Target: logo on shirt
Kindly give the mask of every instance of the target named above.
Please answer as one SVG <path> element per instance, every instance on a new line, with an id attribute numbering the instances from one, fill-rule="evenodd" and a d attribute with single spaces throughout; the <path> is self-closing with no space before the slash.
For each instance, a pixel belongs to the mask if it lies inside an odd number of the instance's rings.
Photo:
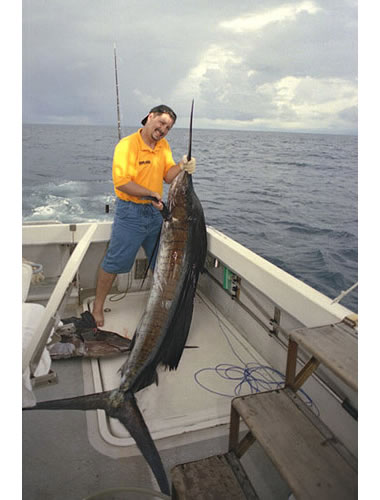
<path id="1" fill-rule="evenodd" d="M 150 160 L 147 160 L 143 161 L 139 161 L 139 165 L 150 164 L 151 162 Z"/>

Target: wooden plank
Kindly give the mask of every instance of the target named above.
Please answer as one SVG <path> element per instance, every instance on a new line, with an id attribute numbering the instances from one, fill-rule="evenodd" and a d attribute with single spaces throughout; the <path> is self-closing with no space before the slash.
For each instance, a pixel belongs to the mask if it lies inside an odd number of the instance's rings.
<path id="1" fill-rule="evenodd" d="M 358 340 L 356 335 L 352 334 L 352 329 L 347 325 L 342 322 L 335 324 L 328 325 L 312 328 L 303 328 L 292 331 L 290 335 L 290 339 L 302 346 L 316 358 L 353 389 L 358 391 Z"/>
<path id="2" fill-rule="evenodd" d="M 244 437 L 238 445 L 235 450 L 236 456 L 240 459 L 244 454 L 250 447 L 255 441 L 256 439 L 253 434 L 249 431 Z"/>
<path id="3" fill-rule="evenodd" d="M 235 449 L 238 443 L 239 432 L 240 420 L 240 416 L 234 407 L 231 404 L 230 420 L 229 441 L 229 451 Z"/>
<path id="4" fill-rule="evenodd" d="M 291 387 L 294 385 L 296 373 L 296 368 L 298 348 L 298 344 L 290 338 L 289 343 L 287 357 L 286 376 L 285 381 L 285 385 Z"/>
<path id="5" fill-rule="evenodd" d="M 255 440 L 255 438 L 249 430 L 239 444 L 239 438 L 240 416 L 236 409 L 231 405 L 230 421 L 229 444 L 229 451 L 234 453 L 239 458 L 248 450 Z"/>
<path id="6" fill-rule="evenodd" d="M 285 479 L 296 498 L 305 499 L 329 499 L 333 500 L 357 498 L 357 472 L 337 451 L 334 447 L 331 439 L 327 439 L 286 394 L 284 390 L 277 390 L 233 399 L 232 404 Z"/>
<path id="7" fill-rule="evenodd" d="M 294 391 L 298 391 L 305 382 L 312 374 L 317 368 L 319 366 L 320 362 L 313 356 L 311 358 L 304 366 L 297 375 L 295 379 L 294 384 L 290 386 Z"/>
<path id="8" fill-rule="evenodd" d="M 284 388 L 284 391 L 290 399 L 292 399 L 294 403 L 297 407 L 305 416 L 321 433 L 324 437 L 326 441 L 330 441 L 333 445 L 333 446 L 337 451 L 351 467 L 353 470 L 358 471 L 358 460 L 340 441 L 336 439 L 334 435 L 324 422 L 313 412 L 311 408 L 303 402 L 299 396 L 290 389 Z"/>
<path id="9" fill-rule="evenodd" d="M 234 452 L 230 451 L 224 455 L 225 458 L 228 463 L 233 471 L 241 487 L 244 492 L 246 499 L 253 500 L 258 500 L 259 498 L 245 471 L 237 457 Z"/>
<path id="10" fill-rule="evenodd" d="M 242 467 L 236 459 L 228 454 L 228 461 L 225 455 L 218 455 L 192 462 L 175 466 L 171 471 L 172 485 L 172 498 L 178 500 L 219 500 L 225 498 L 232 500 L 255 500 L 258 498 Z"/>

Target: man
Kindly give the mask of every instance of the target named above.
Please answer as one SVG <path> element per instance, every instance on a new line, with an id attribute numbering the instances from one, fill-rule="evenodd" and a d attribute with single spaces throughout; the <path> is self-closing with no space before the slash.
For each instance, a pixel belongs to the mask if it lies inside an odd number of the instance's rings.
<path id="1" fill-rule="evenodd" d="M 162 200 L 163 190 L 163 180 L 170 184 L 182 169 L 191 174 L 195 171 L 196 162 L 193 157 L 189 162 L 185 155 L 177 165 L 173 159 L 171 149 L 165 137 L 173 126 L 176 120 L 176 115 L 172 109 L 165 105 L 161 105 L 153 108 L 141 122 L 143 127 L 133 134 L 122 139 L 115 148 L 112 172 L 115 192 L 117 197 L 116 208 L 109 247 L 99 270 L 93 314 L 98 327 L 104 326 L 104 302 L 117 274 L 129 272 L 139 249 L 142 245 L 149 261 L 153 255 L 151 267 L 154 268 L 156 254 L 153 256 L 155 245 L 161 229 L 162 219 L 160 212 L 163 208 Z M 146 196 L 154 197 L 158 202 L 143 200 Z"/>

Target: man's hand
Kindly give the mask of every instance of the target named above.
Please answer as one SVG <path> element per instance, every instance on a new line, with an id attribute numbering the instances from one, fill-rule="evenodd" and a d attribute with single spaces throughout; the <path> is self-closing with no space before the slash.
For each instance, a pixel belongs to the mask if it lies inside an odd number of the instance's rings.
<path id="1" fill-rule="evenodd" d="M 182 159 L 179 164 L 180 164 L 181 171 L 182 170 L 184 170 L 190 174 L 192 174 L 195 172 L 196 166 L 196 162 L 195 158 L 190 158 L 192 159 L 188 160 L 186 155 L 184 155 Z"/>
<path id="2" fill-rule="evenodd" d="M 160 211 L 162 211 L 164 206 L 162 202 L 162 198 L 161 197 L 158 193 L 152 192 L 151 195 L 152 197 L 156 198 L 157 202 L 152 200 L 152 203 L 153 207 L 154 207 Z"/>

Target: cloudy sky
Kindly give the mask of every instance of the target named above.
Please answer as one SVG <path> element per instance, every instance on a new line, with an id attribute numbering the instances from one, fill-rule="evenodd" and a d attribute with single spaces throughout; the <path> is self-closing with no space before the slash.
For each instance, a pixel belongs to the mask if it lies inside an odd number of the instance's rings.
<path id="1" fill-rule="evenodd" d="M 116 106 L 113 49 L 116 42 L 122 125 L 136 126 L 149 108 L 161 103 L 169 104 L 178 114 L 177 126 L 187 126 L 191 99 L 195 98 L 196 128 L 209 128 L 357 133 L 357 72 L 358 68 L 357 25 L 357 1 L 353 0 L 189 0 L 160 2 L 148 0 L 23 0 L 23 122 L 30 123 L 88 124 L 116 124 Z"/>

